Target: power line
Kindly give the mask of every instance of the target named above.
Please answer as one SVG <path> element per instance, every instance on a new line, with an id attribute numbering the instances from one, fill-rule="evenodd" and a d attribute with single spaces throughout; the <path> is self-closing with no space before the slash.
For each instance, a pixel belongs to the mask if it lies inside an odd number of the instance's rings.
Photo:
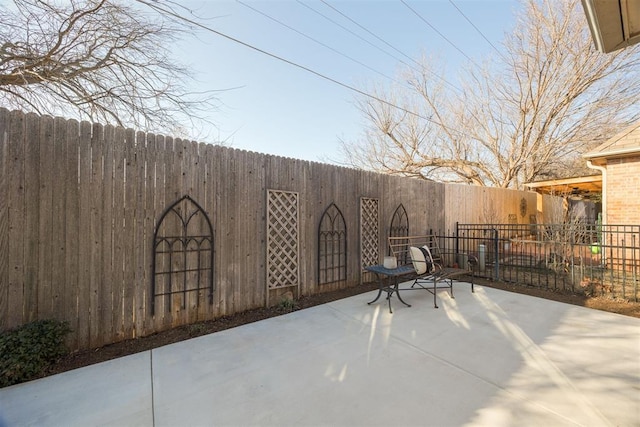
<path id="1" fill-rule="evenodd" d="M 419 66 L 421 65 L 411 57 L 407 55 L 368 29 L 357 22 L 353 19 L 342 12 L 341 11 L 324 0 L 321 0 L 321 2 L 357 26 L 369 34 L 388 46 L 394 50 L 415 63 Z"/>
<path id="2" fill-rule="evenodd" d="M 397 105 L 371 94 L 318 72 L 310 68 L 279 56 L 223 33 L 205 25 L 166 9 L 161 7 L 157 4 L 149 3 L 156 0 L 135 0 L 165 15 L 167 15 L 227 39 L 250 49 L 297 68 L 305 71 L 342 87 L 391 107 L 440 126 L 448 130 L 457 134 L 471 139 L 472 137 L 456 129 L 446 126 L 420 114 Z"/>
<path id="3" fill-rule="evenodd" d="M 357 26 L 386 45 L 410 60 L 410 61 L 414 62 L 417 66 L 422 68 L 422 65 L 414 59 L 398 49 L 362 25 L 335 7 L 324 0 L 321 0 L 321 2 Z M 442 77 L 438 75 L 430 70 L 426 70 L 431 74 L 439 79 L 455 90 L 459 93 L 462 92 L 458 87 L 452 84 Z M 411 68 L 413 69 L 419 72 L 419 71 L 412 67 Z"/>
<path id="4" fill-rule="evenodd" d="M 503 55 L 498 49 L 483 33 L 462 11 L 454 2 L 453 0 L 449 0 L 449 1 L 454 7 L 469 23 L 484 39 L 496 52 L 501 57 L 506 61 L 506 59 Z"/>
<path id="5" fill-rule="evenodd" d="M 359 61 L 348 55 L 343 53 L 312 37 L 300 31 L 277 19 L 239 0 L 235 0 L 240 4 L 267 18 L 312 41 L 326 48 L 337 54 L 358 64 L 366 68 L 371 71 L 376 73 L 386 78 L 399 84 L 401 83 L 389 76 Z"/>
<path id="6" fill-rule="evenodd" d="M 305 3 L 300 0 L 297 0 L 298 3 L 324 18 L 345 31 L 349 33 L 368 44 L 374 48 L 384 53 L 390 57 L 407 66 L 414 69 L 415 71 L 419 71 L 414 68 L 409 64 L 403 60 L 385 50 L 353 31 L 339 23 L 317 10 Z"/>
<path id="7" fill-rule="evenodd" d="M 436 28 L 425 18 L 418 12 L 413 8 L 404 0 L 400 0 L 402 4 L 403 4 L 417 16 L 421 20 L 427 25 L 454 48 L 475 65 L 480 68 L 471 57 L 470 57 Z"/>

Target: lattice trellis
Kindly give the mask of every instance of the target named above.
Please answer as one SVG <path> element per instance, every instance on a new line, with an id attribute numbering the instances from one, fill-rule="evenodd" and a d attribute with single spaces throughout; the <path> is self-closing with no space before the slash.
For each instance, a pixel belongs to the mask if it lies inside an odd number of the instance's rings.
<path id="1" fill-rule="evenodd" d="M 268 190 L 267 199 L 267 297 L 270 289 L 299 286 L 299 229 L 298 192 Z"/>
<path id="2" fill-rule="evenodd" d="M 379 247 L 378 243 L 379 235 L 379 203 L 378 199 L 366 198 L 361 198 L 360 209 L 360 240 L 361 266 L 363 270 L 368 266 L 379 264 Z"/>

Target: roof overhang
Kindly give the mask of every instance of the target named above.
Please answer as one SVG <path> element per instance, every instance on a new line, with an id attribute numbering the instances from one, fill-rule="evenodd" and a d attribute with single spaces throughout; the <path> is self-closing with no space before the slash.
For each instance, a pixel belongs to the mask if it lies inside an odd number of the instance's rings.
<path id="1" fill-rule="evenodd" d="M 590 199 L 602 194 L 602 175 L 593 175 L 591 176 L 577 177 L 534 182 L 523 184 L 532 190 L 542 194 L 549 194 L 559 196 L 565 196 L 576 199 Z"/>
<path id="2" fill-rule="evenodd" d="M 604 53 L 609 53 L 640 42 L 640 0 L 582 0 L 582 4 L 595 45 L 598 50 Z"/>
<path id="3" fill-rule="evenodd" d="M 585 159 L 593 161 L 594 163 L 601 164 L 606 163 L 606 159 L 611 159 L 627 157 L 638 155 L 640 155 L 640 146 L 638 147 L 629 147 L 625 148 L 608 150 L 606 151 L 585 153 L 583 156 Z"/>

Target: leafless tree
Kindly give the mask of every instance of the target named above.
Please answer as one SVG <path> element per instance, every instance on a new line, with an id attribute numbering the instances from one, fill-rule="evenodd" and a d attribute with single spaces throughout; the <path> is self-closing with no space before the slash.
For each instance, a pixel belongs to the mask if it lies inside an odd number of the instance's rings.
<path id="1" fill-rule="evenodd" d="M 62 115 L 159 132 L 170 132 L 203 124 L 201 120 L 207 121 L 206 112 L 216 108 L 216 97 L 214 92 L 187 93 L 185 84 L 192 77 L 188 69 L 177 64 L 170 55 L 169 47 L 185 29 L 155 11 L 138 4 L 126 4 L 108 0 L 82 0 L 60 1 L 36 0 L 13 0 L 13 3 L 0 3 L 0 104 L 6 107 L 54 115 Z"/>
<path id="2" fill-rule="evenodd" d="M 368 124 L 362 141 L 343 142 L 344 151 L 351 165 L 384 172 L 444 181 L 520 189 L 523 183 L 566 175 L 576 157 L 640 118 L 640 109 L 637 104 L 640 94 L 640 46 L 605 55 L 595 51 L 584 15 L 578 0 L 526 0 L 522 13 L 499 53 L 480 68 L 471 64 L 463 70 L 462 91 L 451 90 L 432 66 L 438 62 L 431 58 L 423 60 L 419 69 L 405 70 L 404 80 L 407 85 L 374 89 L 376 97 L 402 108 L 395 108 L 372 98 L 360 99 L 359 105 Z"/>

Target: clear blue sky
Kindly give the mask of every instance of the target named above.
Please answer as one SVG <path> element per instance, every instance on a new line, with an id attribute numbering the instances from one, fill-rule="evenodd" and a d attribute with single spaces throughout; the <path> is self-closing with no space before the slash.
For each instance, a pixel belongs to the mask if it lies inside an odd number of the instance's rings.
<path id="1" fill-rule="evenodd" d="M 365 90 L 375 83 L 389 84 L 388 76 L 394 78 L 402 60 L 409 63 L 423 54 L 439 56 L 446 66 L 448 81 L 455 83 L 459 67 L 469 60 L 399 0 L 371 1 L 326 0 L 329 4 L 357 23 L 352 22 L 319 0 L 254 1 L 242 0 L 248 7 L 237 1 L 206 1 L 187 0 L 178 2 L 204 19 L 203 23 L 219 32 L 313 70 L 350 86 Z M 198 81 L 197 90 L 228 90 L 220 93 L 221 108 L 210 117 L 218 124 L 218 130 L 211 130 L 209 139 L 228 139 L 231 147 L 313 161 L 340 160 L 339 138 L 350 141 L 361 139 L 364 119 L 353 103 L 359 95 L 343 87 L 210 32 L 197 31 L 192 38 L 187 36 L 174 50 L 177 59 L 192 68 Z M 468 56 L 479 63 L 495 50 L 466 19 L 467 17 L 497 48 L 514 23 L 514 13 L 521 6 L 516 0 L 453 0 L 461 13 L 447 0 L 405 0 L 407 4 Z M 294 31 L 251 9 L 256 9 L 299 31 Z M 361 37 L 356 36 L 308 8 L 310 7 Z M 375 34 L 378 38 L 360 28 L 358 24 Z M 330 47 L 321 46 L 308 36 Z"/>

